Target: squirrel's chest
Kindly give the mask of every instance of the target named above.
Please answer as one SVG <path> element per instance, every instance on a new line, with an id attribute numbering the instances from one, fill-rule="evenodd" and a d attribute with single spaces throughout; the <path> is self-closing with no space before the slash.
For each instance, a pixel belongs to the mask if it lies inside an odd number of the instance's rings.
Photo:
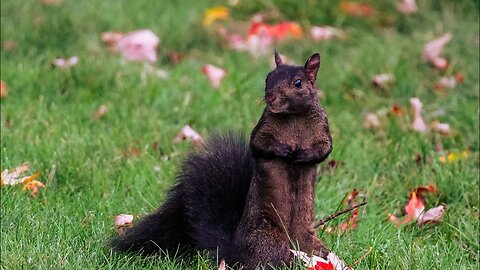
<path id="1" fill-rule="evenodd" d="M 316 125 L 309 123 L 303 119 L 294 119 L 296 120 L 285 121 L 282 126 L 277 137 L 277 140 L 282 143 L 292 146 L 298 146 L 303 148 L 307 148 L 311 146 L 320 131 L 318 129 Z"/>

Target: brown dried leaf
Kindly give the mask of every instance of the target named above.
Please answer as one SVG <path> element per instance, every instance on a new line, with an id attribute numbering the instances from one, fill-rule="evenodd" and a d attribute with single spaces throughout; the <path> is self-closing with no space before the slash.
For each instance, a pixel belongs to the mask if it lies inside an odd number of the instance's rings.
<path id="1" fill-rule="evenodd" d="M 103 104 L 94 112 L 92 116 L 94 120 L 99 120 L 105 116 L 108 112 L 108 108 L 107 105 Z"/>

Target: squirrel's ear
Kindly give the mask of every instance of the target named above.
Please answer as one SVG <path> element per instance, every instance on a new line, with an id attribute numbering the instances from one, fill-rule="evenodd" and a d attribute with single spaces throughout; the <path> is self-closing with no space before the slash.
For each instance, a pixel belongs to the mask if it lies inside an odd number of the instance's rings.
<path id="1" fill-rule="evenodd" d="M 314 54 L 308 58 L 304 66 L 304 67 L 308 80 L 312 82 L 313 83 L 315 83 L 317 74 L 320 66 L 320 55 L 317 53 Z"/>
<path id="2" fill-rule="evenodd" d="M 275 48 L 275 62 L 277 67 L 282 64 L 283 64 L 283 62 L 277 50 Z"/>

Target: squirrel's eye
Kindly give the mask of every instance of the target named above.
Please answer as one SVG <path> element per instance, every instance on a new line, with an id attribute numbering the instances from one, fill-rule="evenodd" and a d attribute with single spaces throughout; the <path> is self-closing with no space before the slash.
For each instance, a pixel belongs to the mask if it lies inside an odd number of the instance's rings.
<path id="1" fill-rule="evenodd" d="M 302 84 L 302 81 L 299 79 L 298 79 L 294 81 L 294 86 L 297 88 L 301 88 Z"/>

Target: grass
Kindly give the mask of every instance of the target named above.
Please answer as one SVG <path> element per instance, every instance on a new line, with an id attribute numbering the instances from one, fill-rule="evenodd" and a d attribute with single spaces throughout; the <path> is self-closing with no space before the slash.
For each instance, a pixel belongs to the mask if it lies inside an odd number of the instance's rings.
<path id="1" fill-rule="evenodd" d="M 218 262 L 200 253 L 189 260 L 170 258 L 142 258 L 112 253 L 105 245 L 114 232 L 113 217 L 120 213 L 146 214 L 152 211 L 164 200 L 166 190 L 171 186 L 182 159 L 192 148 L 191 143 L 172 144 L 171 140 L 183 125 L 189 124 L 206 137 L 214 131 L 236 130 L 248 134 L 260 116 L 264 77 L 270 69 L 271 56 L 253 62 L 248 54 L 227 50 L 216 35 L 209 34 L 201 25 L 203 10 L 216 4 L 203 1 L 67 1 L 59 6 L 42 6 L 39 1 L 1 1 L 1 41 L 14 40 L 19 46 L 13 51 L 1 50 L 1 78 L 8 84 L 8 97 L 1 99 L 1 170 L 12 168 L 26 161 L 31 162 L 32 172 L 39 171 L 47 187 L 36 200 L 16 186 L 1 188 L 1 269 L 210 269 Z M 329 247 L 349 263 L 362 256 L 371 245 L 373 252 L 355 267 L 360 269 L 477 269 L 479 265 L 479 185 L 478 181 L 479 125 L 479 48 L 478 1 L 418 1 L 419 13 L 408 17 L 397 12 L 392 1 L 370 1 L 380 10 L 375 17 L 366 19 L 346 17 L 339 10 L 337 1 L 308 1 L 295 4 L 288 1 L 253 1 L 247 0 L 232 8 L 232 17 L 247 21 L 253 12 L 278 10 L 280 18 L 298 21 L 304 26 L 325 24 L 343 28 L 349 37 L 345 40 L 315 43 L 307 39 L 279 44 L 278 49 L 300 64 L 315 51 L 321 52 L 322 61 L 318 84 L 325 93 L 322 103 L 329 115 L 334 147 L 330 158 L 342 163 L 335 172 L 323 174 L 318 185 L 316 216 L 321 217 L 334 212 L 345 195 L 354 188 L 365 190 L 369 203 L 357 229 L 348 234 L 334 235 L 323 232 L 323 238 Z M 170 78 L 161 80 L 151 76 L 141 77 L 144 64 L 128 63 L 109 53 L 99 40 L 99 32 L 113 30 L 127 31 L 149 27 L 161 37 L 160 61 L 155 66 L 168 70 Z M 439 195 L 427 197 L 427 208 L 443 203 L 449 206 L 442 221 L 439 225 L 419 228 L 414 224 L 394 228 L 386 219 L 386 213 L 400 213 L 411 189 L 431 182 L 437 183 Z M 388 114 L 383 118 L 384 129 L 370 132 L 362 127 L 363 118 L 368 112 L 388 111 L 394 103 L 409 111 L 409 97 L 418 96 L 424 102 L 424 115 L 428 122 L 435 120 L 449 123 L 456 132 L 450 137 L 416 133 L 410 130 L 411 114 L 397 118 Z M 422 45 L 446 32 L 452 32 L 453 38 L 443 51 L 452 64 L 446 71 L 437 71 L 420 59 Z M 228 69 L 228 74 L 218 91 L 213 91 L 199 70 L 208 62 Z M 450 75 L 461 71 L 467 79 L 453 90 L 437 92 L 432 85 L 440 76 Z M 469 158 L 443 164 L 439 162 L 435 147 L 439 139 L 447 151 L 470 151 Z M 369 83 L 373 74 L 393 73 L 398 79 L 389 91 L 373 89 Z M 80 63 L 70 70 L 52 69 L 50 62 L 57 56 L 67 57 L 79 55 Z M 168 66 L 166 52 L 174 50 L 186 53 L 185 60 L 175 66 Z M 110 112 L 99 121 L 92 120 L 92 114 L 101 104 L 107 104 Z M 121 154 L 130 147 L 139 147 L 141 155 L 126 157 Z M 446 114 L 436 117 L 433 112 L 442 108 Z M 415 161 L 416 153 L 423 157 L 418 165 Z"/>

